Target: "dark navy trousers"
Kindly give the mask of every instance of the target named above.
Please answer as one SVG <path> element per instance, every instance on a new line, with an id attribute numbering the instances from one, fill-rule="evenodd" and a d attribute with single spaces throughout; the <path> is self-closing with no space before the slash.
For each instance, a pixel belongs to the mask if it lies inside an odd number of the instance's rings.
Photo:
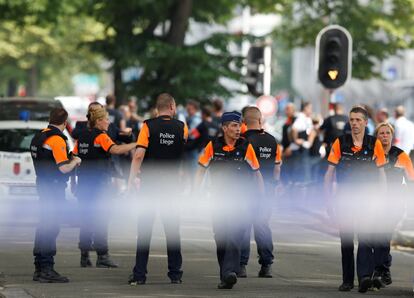
<path id="1" fill-rule="evenodd" d="M 65 195 L 66 183 L 61 181 L 55 181 L 51 179 L 44 179 L 46 180 L 37 179 L 37 190 L 39 198 L 39 220 L 36 230 L 33 253 L 35 260 L 35 266 L 39 268 L 53 267 L 54 263 L 54 257 L 56 254 L 56 240 L 60 230 L 60 225 L 61 211 L 65 204 Z"/>
<path id="2" fill-rule="evenodd" d="M 246 225 L 246 229 L 242 238 L 241 251 L 240 265 L 247 265 L 250 254 L 250 247 L 251 231 L 253 227 L 255 243 L 256 242 L 259 259 L 259 264 L 264 266 L 272 264 L 274 259 L 273 252 L 273 247 L 272 232 L 269 225 L 269 219 L 270 221 L 272 207 L 271 202 L 272 197 L 268 197 L 259 199 L 256 196 L 255 201 L 251 202 L 249 210 L 249 221 Z M 270 196 L 271 192 L 269 190 L 268 195 Z"/>

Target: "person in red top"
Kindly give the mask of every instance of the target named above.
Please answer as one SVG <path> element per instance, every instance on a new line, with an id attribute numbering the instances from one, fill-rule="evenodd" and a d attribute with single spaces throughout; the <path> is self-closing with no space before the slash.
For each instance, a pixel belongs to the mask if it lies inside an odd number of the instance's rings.
<path id="1" fill-rule="evenodd" d="M 89 251 L 96 250 L 98 257 L 95 266 L 108 268 L 117 266 L 110 258 L 108 252 L 107 227 L 108 223 L 109 199 L 111 192 L 111 177 L 112 172 L 110 160 L 112 154 L 123 154 L 135 149 L 135 143 L 118 145 L 108 136 L 107 131 L 110 123 L 109 119 L 109 115 L 105 108 L 101 107 L 90 111 L 88 123 L 88 127 L 81 131 L 75 145 L 74 151 L 84 162 L 77 172 L 78 176 L 78 187 L 77 196 L 81 209 L 81 224 L 79 240 L 79 248 L 81 251 L 81 258 L 80 263 L 81 267 L 91 267 L 92 264 L 89 258 Z"/>
<path id="2" fill-rule="evenodd" d="M 379 276 L 384 285 L 388 285 L 392 283 L 390 269 L 392 258 L 390 251 L 390 243 L 394 229 L 397 224 L 401 219 L 404 212 L 404 208 L 407 191 L 407 184 L 412 184 L 414 181 L 414 170 L 412 162 L 409 156 L 401 149 L 392 145 L 394 134 L 394 129 L 392 125 L 386 122 L 379 123 L 375 131 L 375 135 L 381 143 L 384 149 L 386 155 L 387 161 L 385 168 L 385 172 L 387 176 L 388 191 L 387 198 L 383 207 L 382 213 L 377 216 L 382 219 L 377 222 L 382 231 L 379 241 L 382 242 L 380 248 L 383 253 L 381 258 L 377 258 L 375 266 L 375 271 L 374 275 Z"/>
<path id="3" fill-rule="evenodd" d="M 260 166 L 253 147 L 245 139 L 240 137 L 241 114 L 237 112 L 228 112 L 223 114 L 221 119 L 223 132 L 223 136 L 209 142 L 200 156 L 199 161 L 200 166 L 195 179 L 195 190 L 198 190 L 208 170 L 210 174 L 211 188 L 214 209 L 213 214 L 213 228 L 217 249 L 217 256 L 220 269 L 220 278 L 219 289 L 231 289 L 237 281 L 237 274 L 240 268 L 240 252 L 242 241 L 248 222 L 248 212 L 249 200 L 260 197 L 264 192 L 264 188 L 262 176 L 259 170 Z"/>
<path id="4" fill-rule="evenodd" d="M 375 249 L 372 237 L 372 224 L 371 219 L 376 216 L 370 213 L 376 202 L 381 200 L 381 186 L 385 186 L 386 182 L 384 167 L 386 163 L 384 151 L 380 142 L 374 137 L 365 134 L 365 129 L 368 123 L 368 113 L 362 106 L 355 106 L 350 110 L 349 119 L 352 133 L 344 135 L 336 139 L 333 144 L 328 159 L 329 164 L 325 177 L 325 195 L 328 200 L 328 213 L 330 217 L 339 220 L 339 231 L 341 243 L 343 282 L 338 291 L 350 291 L 354 286 L 354 235 L 357 230 L 358 240 L 357 270 L 359 285 L 359 292 L 364 293 L 373 285 L 379 289 L 378 278 L 372 279 L 374 268 L 374 258 L 379 255 L 379 250 Z M 335 185 L 337 185 L 335 208 L 332 199 Z M 370 202 L 371 197 L 376 201 Z M 377 189 L 378 193 L 373 190 Z"/>

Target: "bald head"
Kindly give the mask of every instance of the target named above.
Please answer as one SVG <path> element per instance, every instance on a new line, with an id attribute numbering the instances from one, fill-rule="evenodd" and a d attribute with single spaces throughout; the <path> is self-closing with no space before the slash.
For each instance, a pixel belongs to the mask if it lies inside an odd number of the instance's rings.
<path id="1" fill-rule="evenodd" d="M 261 127 L 262 115 L 260 111 L 257 107 L 246 107 L 244 113 L 243 120 L 246 124 L 249 130 L 250 129 L 260 129 Z"/>

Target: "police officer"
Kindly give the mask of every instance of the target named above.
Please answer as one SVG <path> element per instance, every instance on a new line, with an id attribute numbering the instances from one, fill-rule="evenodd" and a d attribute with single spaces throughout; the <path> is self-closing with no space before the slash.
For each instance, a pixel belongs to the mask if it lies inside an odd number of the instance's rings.
<path id="1" fill-rule="evenodd" d="M 129 143 L 133 141 L 134 136 L 131 128 L 127 128 L 121 131 L 114 123 L 110 123 L 108 128 L 107 133 L 110 138 L 118 143 Z M 96 101 L 89 104 L 87 114 L 86 116 L 88 120 L 86 121 L 76 121 L 76 125 L 71 134 L 72 138 L 76 140 L 79 138 L 79 134 L 86 128 L 88 127 L 88 121 L 90 116 L 90 112 L 96 109 L 103 108 L 102 104 Z"/>
<path id="2" fill-rule="evenodd" d="M 109 257 L 108 250 L 107 227 L 108 223 L 109 195 L 112 194 L 110 187 L 111 183 L 111 155 L 127 153 L 135 148 L 135 143 L 118 145 L 108 136 L 107 131 L 110 123 L 108 112 L 102 107 L 90 111 L 88 127 L 82 130 L 76 143 L 74 151 L 84 162 L 77 172 L 78 176 L 78 191 L 77 195 L 81 208 L 81 224 L 79 240 L 79 248 L 81 251 L 81 258 L 80 263 L 81 267 L 91 267 L 92 264 L 89 258 L 89 251 L 96 250 L 98 257 L 96 263 L 97 267 L 105 268 L 118 267 Z"/>
<path id="3" fill-rule="evenodd" d="M 386 164 L 385 155 L 381 143 L 373 137 L 366 134 L 365 129 L 368 122 L 368 113 L 362 106 L 355 106 L 350 110 L 349 118 L 351 133 L 337 138 L 333 144 L 328 159 L 329 165 L 325 177 L 325 189 L 326 195 L 329 200 L 328 213 L 333 218 L 335 210 L 339 223 L 341 246 L 343 282 L 339 287 L 339 291 L 350 291 L 354 286 L 354 235 L 356 230 L 358 238 L 357 273 L 359 284 L 359 292 L 364 293 L 371 287 L 374 268 L 375 249 L 372 240 L 371 222 L 373 215 L 369 213 L 374 204 L 380 197 L 379 192 L 375 193 L 374 189 L 378 189 L 387 182 L 383 166 Z M 335 206 L 332 203 L 333 184 L 335 176 L 338 184 L 337 200 Z M 370 202 L 370 198 L 374 198 L 374 202 Z"/>
<path id="4" fill-rule="evenodd" d="M 272 234 L 269 226 L 269 222 L 271 214 L 271 200 L 275 195 L 275 187 L 279 185 L 280 181 L 281 149 L 274 137 L 266 132 L 262 128 L 262 116 L 260 110 L 256 107 L 248 107 L 244 110 L 243 117 L 243 122 L 247 125 L 247 130 L 243 136 L 253 147 L 260 164 L 260 171 L 262 174 L 265 185 L 266 197 L 259 201 L 255 200 L 251 200 L 250 217 L 251 221 L 244 236 L 241 252 L 240 270 L 237 277 L 247 277 L 246 267 L 250 253 L 250 243 L 251 225 L 253 225 L 255 239 L 259 257 L 259 264 L 261 264 L 261 268 L 259 272 L 259 277 L 272 278 L 271 265 L 273 262 L 273 247 Z"/>
<path id="5" fill-rule="evenodd" d="M 257 191 L 260 197 L 263 193 L 263 181 L 259 169 L 259 164 L 253 148 L 245 139 L 240 137 L 241 114 L 237 112 L 227 112 L 222 115 L 221 119 L 223 132 L 223 136 L 208 143 L 199 159 L 200 166 L 196 176 L 196 187 L 200 186 L 208 169 L 210 174 L 211 184 L 211 190 L 213 201 L 213 226 L 214 236 L 217 248 L 217 256 L 220 269 L 220 278 L 219 289 L 231 289 L 237 281 L 237 272 L 239 271 L 241 242 L 246 229 L 248 212 L 248 202 L 253 194 L 257 198 Z"/>
<path id="6" fill-rule="evenodd" d="M 186 150 L 191 150 L 195 149 L 199 152 L 204 149 L 208 142 L 216 138 L 220 131 L 220 127 L 213 121 L 211 108 L 207 106 L 201 108 L 202 122 L 198 126 L 189 132 L 189 139 L 186 145 Z"/>
<path id="7" fill-rule="evenodd" d="M 330 152 L 331 147 L 334 141 L 339 137 L 344 134 L 344 130 L 345 126 L 348 122 L 348 116 L 344 115 L 344 111 L 342 105 L 338 103 L 334 103 L 334 114 L 324 119 L 323 123 L 320 128 L 321 131 L 323 131 L 324 135 L 323 141 L 326 148 L 326 152 Z"/>
<path id="8" fill-rule="evenodd" d="M 282 139 L 281 144 L 283 148 L 283 169 L 281 177 L 282 181 L 287 184 L 294 182 L 293 170 L 294 162 L 294 158 L 292 158 L 292 151 L 290 145 L 293 139 L 292 132 L 292 126 L 296 119 L 295 114 L 295 105 L 289 101 L 285 108 L 285 113 L 286 119 L 283 125 L 282 130 Z"/>
<path id="9" fill-rule="evenodd" d="M 392 283 L 390 269 L 392 258 L 390 254 L 390 243 L 395 226 L 402 217 L 404 206 L 404 198 L 406 197 L 407 189 L 406 182 L 410 183 L 414 182 L 414 169 L 410 157 L 404 151 L 397 147 L 392 145 L 392 141 L 394 137 L 394 129 L 392 125 L 386 122 L 382 122 L 376 128 L 375 135 L 382 144 L 387 159 L 387 163 L 385 167 L 385 172 L 387 177 L 388 193 L 387 197 L 393 200 L 385 200 L 390 203 L 384 205 L 384 209 L 382 214 L 378 214 L 379 219 L 377 223 L 382 225 L 379 227 L 385 231 L 380 231 L 377 248 L 382 252 L 378 256 L 375 261 L 374 281 L 383 283 L 378 286 L 388 285 Z"/>
<path id="10" fill-rule="evenodd" d="M 31 142 L 30 148 L 36 174 L 36 184 L 39 197 L 40 207 L 40 217 L 36 232 L 33 252 L 34 256 L 35 271 L 32 280 L 47 283 L 65 283 L 69 281 L 67 277 L 62 276 L 54 270 L 54 257 L 56 254 L 56 239 L 59 233 L 59 212 L 63 206 L 65 199 L 65 191 L 69 173 L 76 167 L 80 165 L 81 159 L 77 157 L 70 158 L 67 143 L 67 139 L 63 132 L 66 126 L 68 115 L 67 111 L 62 108 L 55 108 L 50 113 L 49 123 L 48 127 L 35 135 Z"/>
<path id="11" fill-rule="evenodd" d="M 176 104 L 174 98 L 166 92 L 157 96 L 156 107 L 158 111 L 158 117 L 145 121 L 139 135 L 136 146 L 137 148 L 132 162 L 129 181 L 129 190 L 135 189 L 140 183 L 138 226 L 138 234 L 136 256 L 136 262 L 128 284 L 132 285 L 145 284 L 146 278 L 152 229 L 157 207 L 159 207 L 165 230 L 167 246 L 168 264 L 168 276 L 173 284 L 178 284 L 182 282 L 181 278 L 183 273 L 181 269 L 182 264 L 181 245 L 179 227 L 179 217 L 176 199 L 180 186 L 181 180 L 178 174 L 184 149 L 184 145 L 188 137 L 188 128 L 183 122 L 172 118 L 176 113 Z M 142 172 L 140 179 L 137 176 Z"/>

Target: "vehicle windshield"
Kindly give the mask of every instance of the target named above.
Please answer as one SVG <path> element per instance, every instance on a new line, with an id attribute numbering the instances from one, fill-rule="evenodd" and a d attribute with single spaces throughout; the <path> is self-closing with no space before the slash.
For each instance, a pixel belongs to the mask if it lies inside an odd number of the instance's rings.
<path id="1" fill-rule="evenodd" d="M 50 111 L 54 108 L 59 107 L 63 107 L 59 101 L 13 101 L 6 101 L 4 102 L 0 101 L 0 120 L 23 120 L 44 121 L 48 121 Z M 26 119 L 22 119 L 22 117 L 26 117 Z"/>
<path id="2" fill-rule="evenodd" d="M 34 129 L 0 129 L 0 151 L 13 152 L 19 153 L 20 152 L 30 152 L 30 144 L 33 137 L 35 133 L 40 130 Z"/>

